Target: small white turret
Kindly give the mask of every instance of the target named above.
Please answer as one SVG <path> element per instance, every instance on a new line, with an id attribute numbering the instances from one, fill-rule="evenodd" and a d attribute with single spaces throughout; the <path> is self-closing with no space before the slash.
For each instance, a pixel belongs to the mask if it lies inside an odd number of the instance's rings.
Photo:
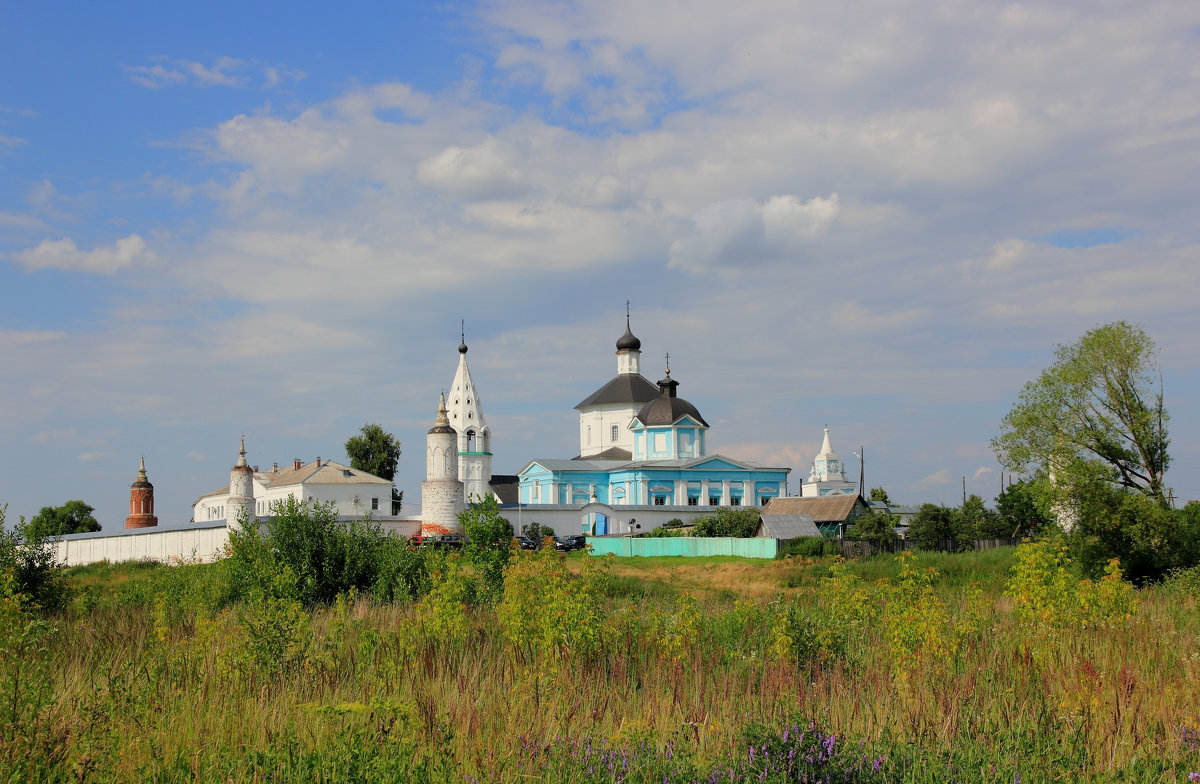
<path id="1" fill-rule="evenodd" d="M 458 479 L 458 459 L 457 436 L 448 419 L 445 395 L 441 394 L 435 425 L 427 433 L 427 464 L 426 479 L 422 483 L 422 534 L 453 533 L 462 531 L 457 515 L 465 509 L 463 482 Z"/>
<path id="2" fill-rule="evenodd" d="M 253 485 L 253 470 L 246 461 L 246 453 L 243 437 L 241 441 L 238 461 L 231 470 L 230 477 L 230 494 L 226 503 L 226 522 L 252 522 L 256 521 Z"/>

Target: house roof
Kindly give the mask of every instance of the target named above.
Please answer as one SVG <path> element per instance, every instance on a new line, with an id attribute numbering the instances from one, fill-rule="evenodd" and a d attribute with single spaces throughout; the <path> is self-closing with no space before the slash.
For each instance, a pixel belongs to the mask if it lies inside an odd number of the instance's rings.
<path id="1" fill-rule="evenodd" d="M 783 540 L 804 537 L 814 537 L 822 535 L 810 514 L 775 514 L 773 515 L 763 515 L 758 530 L 758 536 Z"/>
<path id="2" fill-rule="evenodd" d="M 657 386 L 639 374 L 633 373 L 623 373 L 613 378 L 587 398 L 575 406 L 577 410 L 595 405 L 639 403 L 643 404 L 656 399 L 659 395 L 659 390 Z"/>
<path id="3" fill-rule="evenodd" d="M 614 446 L 583 459 L 581 455 L 572 460 L 607 460 L 628 461 L 632 459 L 632 454 L 629 450 Z"/>
<path id="4" fill-rule="evenodd" d="M 761 512 L 765 520 L 769 516 L 802 514 L 811 516 L 812 520 L 818 524 L 823 523 L 844 522 L 849 516 L 862 497 L 855 495 L 818 497 L 788 497 L 771 499 Z"/>
<path id="5" fill-rule="evenodd" d="M 715 461 L 727 463 L 733 468 L 709 469 L 710 470 L 734 470 L 779 471 L 790 472 L 791 468 L 763 466 L 735 459 L 719 454 L 713 454 L 698 457 L 642 461 L 614 460 L 591 458 L 555 459 L 537 459 L 530 461 L 519 473 L 524 474 L 534 463 L 551 472 L 611 472 L 625 470 L 654 469 L 670 469 L 685 470 L 699 467 L 704 469 L 704 464 Z"/>
<path id="6" fill-rule="evenodd" d="M 391 486 L 393 482 L 333 461 L 323 461 L 318 468 L 315 460 L 296 469 L 291 467 L 282 469 L 255 473 L 254 479 L 269 488 L 281 487 L 299 484 L 351 485 L 358 484 L 375 484 Z M 229 492 L 228 484 L 202 495 L 192 504 L 213 496 L 227 496 Z"/>

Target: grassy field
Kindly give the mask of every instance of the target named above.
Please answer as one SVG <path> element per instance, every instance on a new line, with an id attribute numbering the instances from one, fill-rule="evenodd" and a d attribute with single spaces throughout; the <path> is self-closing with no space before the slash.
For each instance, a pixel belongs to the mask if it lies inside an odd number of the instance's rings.
<path id="1" fill-rule="evenodd" d="M 501 602 L 469 604 L 470 568 L 451 561 L 440 569 L 431 592 L 416 601 L 383 605 L 350 594 L 330 606 L 306 609 L 284 601 L 227 602 L 222 565 L 99 565 L 70 571 L 75 596 L 70 612 L 42 621 L 7 604 L 0 612 L 0 779 L 7 781 L 845 781 L 878 782 L 1187 781 L 1200 764 L 1200 615 L 1186 581 L 1138 591 L 1116 579 L 1080 586 L 1045 548 L 865 560 L 610 559 L 518 552 L 506 572 Z"/>

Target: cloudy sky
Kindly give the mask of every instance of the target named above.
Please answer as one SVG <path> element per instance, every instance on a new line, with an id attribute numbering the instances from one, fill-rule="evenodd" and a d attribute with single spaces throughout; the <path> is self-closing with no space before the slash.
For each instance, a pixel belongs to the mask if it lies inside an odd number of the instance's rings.
<path id="1" fill-rule="evenodd" d="M 379 422 L 405 443 L 397 482 L 415 506 L 438 392 L 453 379 L 461 318 L 494 443 L 496 473 L 514 473 L 532 458 L 578 454 L 576 403 L 613 375 L 627 299 L 652 381 L 670 351 L 672 374 L 711 424 L 710 451 L 792 469 L 795 492 L 828 426 L 855 480 L 859 445 L 866 447 L 866 480 L 903 502 L 958 501 L 963 487 L 991 499 L 1001 481 L 988 442 L 1023 385 L 1051 361 L 1054 346 L 1117 318 L 1140 322 L 1160 345 L 1175 460 L 1167 478 L 1181 498 L 1200 498 L 1200 4 L 1157 0 L 1018 4 L 975 0 L 663 2 L 350 3 L 333 10 L 290 3 L 117 3 L 7 3 L 0 16 L 0 493 L 14 519 L 75 497 L 93 504 L 106 530 L 121 528 L 139 457 L 146 457 L 163 525 L 186 524 L 196 497 L 225 483 L 243 432 L 252 464 L 344 457 L 343 442 L 365 422 Z"/>

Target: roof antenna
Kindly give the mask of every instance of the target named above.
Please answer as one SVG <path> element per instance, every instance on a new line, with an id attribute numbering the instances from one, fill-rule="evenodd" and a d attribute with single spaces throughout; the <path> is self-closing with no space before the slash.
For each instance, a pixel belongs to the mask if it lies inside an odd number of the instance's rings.
<path id="1" fill-rule="evenodd" d="M 627 298 L 626 302 L 627 320 L 627 329 L 630 325 L 630 302 Z"/>

